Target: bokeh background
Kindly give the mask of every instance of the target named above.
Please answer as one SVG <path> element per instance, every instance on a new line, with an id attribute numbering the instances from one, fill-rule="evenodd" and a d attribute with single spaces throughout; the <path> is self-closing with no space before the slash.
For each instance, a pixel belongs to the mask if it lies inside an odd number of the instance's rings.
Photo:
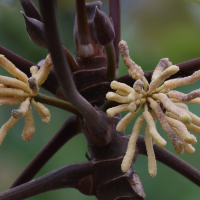
<path id="1" fill-rule="evenodd" d="M 121 27 L 122 39 L 127 41 L 130 51 L 131 58 L 146 71 L 154 69 L 160 59 L 167 56 L 173 64 L 179 63 L 199 57 L 200 51 L 200 5 L 198 0 L 193 1 L 175 0 L 123 0 L 121 3 L 121 17 L 122 15 Z M 21 135 L 24 125 L 24 119 L 21 119 L 8 133 L 3 143 L 0 148 L 0 192 L 7 190 L 10 185 L 37 153 L 50 139 L 64 122 L 71 114 L 67 112 L 50 106 L 46 106 L 50 109 L 52 115 L 50 124 L 47 125 L 42 122 L 38 114 L 34 111 L 36 130 L 33 140 L 29 142 L 25 142 L 21 139 Z M 147 162 L 147 157 L 139 155 L 137 161 L 134 165 L 136 172 L 140 175 L 146 195 L 147 200 L 159 199 L 166 200 L 170 199 L 193 200 L 199 199 L 200 193 L 199 187 L 171 169 L 158 162 L 158 175 L 152 179 L 148 173 Z M 48 51 L 38 47 L 33 44 L 26 33 L 23 18 L 20 12 L 22 9 L 18 0 L 0 0 L 0 45 L 35 63 L 44 58 Z M 80 134 L 67 143 L 42 169 L 37 175 L 37 177 L 60 167 L 77 162 L 86 162 L 85 153 L 87 149 L 85 140 L 82 134 Z M 75 46 L 73 40 L 73 26 L 75 14 L 75 4 L 74 0 L 60 0 L 58 4 L 59 16 L 59 25 L 63 43 L 74 56 Z M 42 200 L 46 199 L 51 200 L 55 199 L 64 200 L 80 199 L 85 200 L 93 200 L 97 198 L 93 197 L 88 197 L 73 189 L 61 189 L 63 190 L 53 191 L 30 198 L 28 200 Z M 194 145 L 196 152 L 191 155 L 185 153 L 179 156 L 184 160 L 199 170 L 200 170 L 200 143 Z M 0 106 L 0 125 L 3 125 L 10 117 L 11 110 L 18 106 Z M 188 93 L 192 90 L 199 88 L 199 81 L 190 86 L 179 87 L 182 92 Z M 119 76 L 127 74 L 127 70 L 124 64 L 120 60 Z M 191 111 L 200 116 L 200 107 L 196 105 L 188 105 Z M 108 14 L 108 0 L 103 1 L 103 10 Z M 131 123 L 125 133 L 130 135 L 133 123 Z M 9 75 L 4 69 L 0 68 L 0 73 L 4 75 Z M 168 139 L 167 149 L 174 152 Z M 158 124 L 160 133 L 167 139 L 167 138 Z M 45 91 L 41 88 L 41 92 L 50 95 Z M 37 1 L 33 1 L 37 6 Z M 200 141 L 200 136 L 196 137 Z"/>

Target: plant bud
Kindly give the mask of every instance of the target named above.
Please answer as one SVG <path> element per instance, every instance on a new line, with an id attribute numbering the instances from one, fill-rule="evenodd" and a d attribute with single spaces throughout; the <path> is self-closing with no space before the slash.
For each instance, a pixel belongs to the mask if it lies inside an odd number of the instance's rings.
<path id="1" fill-rule="evenodd" d="M 95 35 L 97 39 L 98 42 L 103 46 L 105 46 L 113 42 L 113 41 L 115 37 L 115 33 L 113 25 L 110 20 L 106 15 L 105 13 L 101 11 L 96 7 L 94 19 L 94 29 Z"/>
<path id="2" fill-rule="evenodd" d="M 20 0 L 20 2 L 26 15 L 27 16 L 38 20 L 42 22 L 43 22 L 43 20 L 40 14 L 36 8 L 31 1 L 27 0 Z"/>
<path id="3" fill-rule="evenodd" d="M 32 42 L 36 45 L 43 48 L 47 48 L 46 43 L 45 33 L 44 24 L 38 20 L 33 18 L 31 18 L 27 16 L 22 12 L 25 22 L 26 26 L 26 30 Z"/>

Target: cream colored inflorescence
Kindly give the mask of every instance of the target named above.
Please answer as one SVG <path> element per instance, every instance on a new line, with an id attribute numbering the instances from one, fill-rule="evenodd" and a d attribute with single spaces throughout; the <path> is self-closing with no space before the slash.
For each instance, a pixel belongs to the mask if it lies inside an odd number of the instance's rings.
<path id="1" fill-rule="evenodd" d="M 4 57 L 4 55 L 0 55 L 0 65 L 11 74 L 17 78 L 12 78 L 4 76 L 0 76 L 0 105 L 15 105 L 21 103 L 19 109 L 12 110 L 11 114 L 11 118 L 1 127 L 0 132 L 0 146 L 5 138 L 7 132 L 16 124 L 19 119 L 25 116 L 25 124 L 24 129 L 22 135 L 23 140 L 28 141 L 32 139 L 35 129 L 34 120 L 32 110 L 30 104 L 32 104 L 37 112 L 39 113 L 44 123 L 50 123 L 50 112 L 45 106 L 38 102 L 35 102 L 34 98 L 39 92 L 39 85 L 43 84 L 45 80 L 46 80 L 52 66 L 52 63 L 50 55 L 48 55 L 39 70 L 37 66 L 32 66 L 30 69 L 32 77 L 28 78 L 26 74 L 19 70 L 14 64 Z"/>
<path id="2" fill-rule="evenodd" d="M 147 124 L 145 128 L 145 143 L 148 156 L 148 165 L 149 173 L 153 178 L 157 172 L 156 159 L 154 154 L 153 145 L 155 143 L 160 147 L 164 147 L 167 142 L 157 131 L 156 126 L 156 121 L 158 120 L 169 138 L 173 146 L 176 153 L 181 154 L 184 152 L 190 153 L 194 153 L 195 149 L 192 145 L 197 142 L 196 137 L 188 132 L 189 130 L 200 135 L 200 118 L 189 111 L 185 103 L 194 103 L 200 105 L 200 89 L 187 94 L 172 90 L 178 86 L 191 84 L 200 79 L 200 69 L 190 76 L 183 78 L 178 78 L 165 81 L 168 78 L 179 71 L 179 67 L 174 65 L 166 58 L 160 60 L 153 73 L 151 83 L 149 84 L 145 77 L 142 69 L 130 59 L 128 47 L 126 41 L 121 41 L 119 44 L 119 48 L 124 62 L 128 68 L 129 75 L 136 80 L 132 88 L 125 84 L 114 81 L 110 84 L 112 89 L 116 90 L 116 93 L 112 92 L 108 92 L 106 96 L 107 99 L 120 103 L 120 105 L 107 110 L 107 116 L 112 117 L 118 113 L 125 111 L 130 111 L 118 124 L 116 128 L 118 132 L 124 131 L 133 118 L 143 109 L 143 112 L 137 119 L 134 125 L 132 133 L 130 137 L 126 153 L 122 162 L 121 168 L 123 172 L 127 172 L 129 169 L 133 159 L 137 140 L 143 123 L 146 121 Z"/>

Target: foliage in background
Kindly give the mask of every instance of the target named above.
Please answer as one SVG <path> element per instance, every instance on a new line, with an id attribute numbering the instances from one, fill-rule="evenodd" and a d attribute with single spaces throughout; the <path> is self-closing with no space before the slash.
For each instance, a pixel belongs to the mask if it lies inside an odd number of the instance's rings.
<path id="1" fill-rule="evenodd" d="M 167 56 L 173 64 L 175 64 L 199 57 L 200 49 L 198 41 L 199 41 L 200 27 L 199 23 L 200 17 L 200 6 L 190 1 L 156 0 L 126 0 L 121 2 L 122 28 L 122 34 L 121 39 L 126 40 L 129 45 L 130 53 L 131 58 L 146 71 L 153 70 L 159 59 Z M 34 113 L 38 119 L 36 122 L 36 132 L 31 142 L 24 142 L 19 136 L 22 131 L 24 122 L 22 118 L 13 129 L 10 130 L 4 142 L 0 148 L 0 171 L 3 172 L 0 177 L 0 192 L 5 191 L 22 170 L 32 159 L 35 155 L 47 142 L 59 128 L 68 117 L 70 113 L 48 106 L 52 114 L 52 119 L 49 125 L 43 125 L 37 113 Z M 140 176 L 147 198 L 145 199 L 159 199 L 163 193 L 162 200 L 169 199 L 196 200 L 200 196 L 199 188 L 185 178 L 163 165 L 158 163 L 158 175 L 153 179 L 148 175 L 147 166 L 147 158 L 139 155 L 135 165 L 135 169 Z M 47 51 L 36 46 L 31 42 L 25 30 L 23 18 L 20 12 L 22 9 L 18 1 L 10 0 L 0 0 L 0 44 L 10 50 L 31 61 L 36 63 L 46 57 Z M 83 136 L 79 135 L 74 138 L 66 145 L 48 162 L 37 176 L 40 176 L 62 166 L 73 163 L 86 161 L 85 154 L 87 150 L 86 144 Z M 75 46 L 73 42 L 73 26 L 75 14 L 75 2 L 71 0 L 70 1 L 62 0 L 59 4 L 59 24 L 64 45 L 69 49 L 71 53 L 75 52 Z M 28 198 L 31 200 L 36 200 L 53 198 L 62 200 L 67 199 L 95 199 L 95 197 L 89 197 L 81 194 L 73 189 L 63 189 L 63 191 L 55 191 L 40 195 L 37 197 Z M 185 153 L 180 157 L 196 168 L 200 170 L 200 162 L 199 158 L 200 146 L 199 142 L 194 146 L 197 152 L 190 156 Z M 0 108 L 0 125 L 2 125 L 9 119 L 11 110 L 14 108 L 4 106 Z M 181 88 L 182 92 L 187 93 L 192 90 L 199 88 L 199 81 L 191 86 L 185 86 Z M 127 74 L 127 69 L 124 64 L 120 60 L 119 76 Z M 200 116 L 198 106 L 189 105 L 190 110 Z M 108 1 L 104 1 L 103 10 L 108 14 Z M 131 134 L 132 124 L 126 131 L 126 134 Z M 1 67 L 0 74 L 7 74 Z M 173 148 L 168 145 L 167 148 L 173 152 Z M 42 93 L 46 93 L 43 89 Z M 160 128 L 159 132 L 163 132 Z M 38 2 L 32 1 L 36 4 Z"/>

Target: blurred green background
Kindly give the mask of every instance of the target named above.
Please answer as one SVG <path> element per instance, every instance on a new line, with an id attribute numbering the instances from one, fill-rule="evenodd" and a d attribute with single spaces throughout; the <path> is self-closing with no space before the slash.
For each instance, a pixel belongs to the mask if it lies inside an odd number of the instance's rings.
<path id="1" fill-rule="evenodd" d="M 179 63 L 199 57 L 200 51 L 200 5 L 198 0 L 191 1 L 175 0 L 123 0 L 121 3 L 121 14 L 122 18 L 121 25 L 121 39 L 126 40 L 129 46 L 131 58 L 146 71 L 153 70 L 161 58 L 168 57 L 173 64 Z M 3 143 L 0 148 L 0 192 L 7 190 L 10 185 L 41 148 L 46 144 L 64 122 L 71 114 L 67 112 L 50 106 L 46 106 L 50 109 L 52 117 L 49 125 L 44 124 L 36 112 L 34 112 L 35 118 L 36 132 L 31 142 L 25 142 L 21 139 L 21 135 L 24 125 L 24 119 L 21 119 L 8 133 Z M 158 175 L 152 179 L 148 173 L 147 164 L 147 157 L 139 155 L 137 161 L 134 165 L 136 171 L 140 176 L 148 200 L 160 199 L 165 200 L 172 199 L 191 200 L 195 200 L 199 199 L 200 191 L 198 187 L 182 176 L 169 168 L 158 162 Z M 8 49 L 29 60 L 36 63 L 47 55 L 47 51 L 36 46 L 32 43 L 26 33 L 23 18 L 20 12 L 22 9 L 18 0 L 0 0 L 0 44 Z M 86 162 L 85 154 L 87 147 L 83 135 L 78 135 L 69 142 L 47 163 L 36 177 L 40 176 L 62 166 L 78 162 Z M 75 12 L 75 2 L 72 0 L 60 0 L 58 4 L 59 14 L 59 25 L 63 43 L 70 51 L 74 56 L 75 48 L 73 40 L 73 27 Z M 83 199 L 81 200 L 96 199 L 95 197 L 88 197 L 73 189 L 61 189 L 63 190 L 53 191 L 30 198 L 29 200 L 57 199 L 62 200 Z M 194 145 L 196 152 L 191 155 L 185 153 L 179 157 L 184 160 L 196 168 L 200 170 L 200 142 Z M 3 125 L 10 117 L 11 110 L 19 106 L 0 106 L 0 125 Z M 190 86 L 179 87 L 182 92 L 187 93 L 199 87 L 200 81 Z M 127 70 L 124 64 L 120 60 L 119 76 L 127 74 Z M 200 116 L 200 111 L 198 105 L 188 105 L 191 111 Z M 108 14 L 108 0 L 103 1 L 103 10 Z M 131 123 L 125 133 L 130 135 L 133 123 Z M 168 139 L 167 149 L 174 153 L 173 149 Z M 0 73 L 5 75 L 9 75 L 5 70 L 1 68 Z M 160 133 L 167 139 L 158 123 Z M 41 89 L 42 93 L 48 94 L 47 92 Z M 33 1 L 37 6 L 37 1 Z M 200 136 L 196 137 L 200 140 Z"/>

